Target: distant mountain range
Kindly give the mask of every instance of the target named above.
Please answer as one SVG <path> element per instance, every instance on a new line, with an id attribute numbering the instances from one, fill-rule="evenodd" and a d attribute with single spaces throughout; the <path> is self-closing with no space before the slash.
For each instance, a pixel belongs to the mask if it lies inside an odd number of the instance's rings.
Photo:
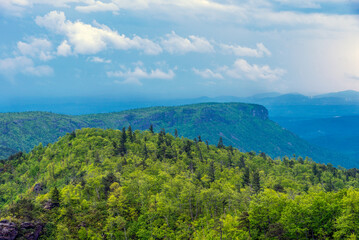
<path id="1" fill-rule="evenodd" d="M 182 99 L 160 99 L 156 100 L 152 99 L 121 99 L 110 97 L 85 97 L 63 98 L 30 98 L 2 99 L 0 102 L 0 112 L 13 112 L 36 111 L 44 111 L 65 114 L 78 115 L 82 114 L 101 113 L 115 112 L 132 109 L 157 106 L 176 106 L 188 104 L 192 104 L 210 102 L 235 102 L 254 103 L 263 105 L 270 109 L 271 106 L 288 106 L 292 105 L 323 106 L 332 105 L 355 106 L 359 106 L 359 97 L 359 92 L 351 90 L 325 94 L 314 96 L 307 96 L 297 93 L 283 94 L 274 92 L 258 94 L 250 97 L 246 97 L 224 96 L 211 98 L 205 97 Z M 359 115 L 359 107 L 357 112 Z"/>
<path id="2" fill-rule="evenodd" d="M 313 146 L 272 121 L 268 119 L 268 112 L 266 108 L 259 105 L 236 103 L 204 103 L 174 107 L 157 107 L 131 110 L 115 113 L 74 116 L 42 112 L 8 113 L 0 114 L 0 156 L 4 158 L 18 151 L 28 151 L 41 142 L 46 145 L 55 141 L 61 136 L 76 129 L 91 127 L 119 129 L 131 125 L 133 129 L 146 130 L 153 124 L 155 130 L 158 131 L 163 128 L 173 134 L 176 128 L 181 136 L 192 138 L 201 137 L 203 141 L 208 140 L 210 144 L 217 144 L 221 136 L 225 144 L 234 146 L 243 151 L 249 151 L 264 152 L 273 157 L 288 155 L 307 156 L 318 162 L 330 162 L 334 164 L 349 167 L 356 166 L 355 162 L 350 162 L 347 158 Z"/>
<path id="3" fill-rule="evenodd" d="M 206 100 L 225 101 L 235 101 L 255 103 L 265 105 L 313 105 L 359 105 L 359 92 L 351 90 L 345 91 L 325 94 L 313 96 L 307 96 L 300 94 L 296 93 L 282 94 L 274 92 L 258 94 L 253 96 L 244 98 L 242 97 L 231 97 L 227 96 L 219 97 L 212 99 L 208 99 Z M 202 102 L 205 99 L 201 98 Z"/>

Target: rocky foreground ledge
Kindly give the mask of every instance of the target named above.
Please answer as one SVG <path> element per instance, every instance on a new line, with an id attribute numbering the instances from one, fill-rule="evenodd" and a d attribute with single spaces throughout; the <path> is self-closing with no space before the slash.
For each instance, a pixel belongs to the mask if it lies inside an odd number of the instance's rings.
<path id="1" fill-rule="evenodd" d="M 15 223 L 5 219 L 5 220 L 0 221 L 0 240 L 13 240 L 19 238 L 30 240 L 36 240 L 38 239 L 43 228 L 43 224 L 39 223 L 23 222 L 20 224 L 15 224 Z"/>

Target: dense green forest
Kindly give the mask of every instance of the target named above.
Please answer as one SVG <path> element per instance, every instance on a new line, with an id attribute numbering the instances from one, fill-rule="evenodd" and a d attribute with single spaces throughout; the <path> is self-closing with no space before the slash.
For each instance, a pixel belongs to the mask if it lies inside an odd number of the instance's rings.
<path id="1" fill-rule="evenodd" d="M 243 153 L 234 147 L 224 145 L 221 138 L 216 145 L 208 145 L 203 137 L 199 136 L 192 140 L 176 136 L 181 135 L 176 130 L 172 135 L 164 132 L 154 133 L 152 127 L 146 131 L 134 131 L 130 128 L 121 130 L 83 129 L 67 134 L 56 142 L 45 147 L 41 144 L 28 153 L 19 153 L 0 163 L 0 213 L 2 220 L 0 226 L 13 224 L 23 227 L 16 232 L 19 239 L 25 237 L 31 224 L 40 226 L 40 239 L 310 239 L 355 239 L 359 234 L 359 171 L 355 169 L 336 168 L 329 164 L 318 164 L 307 158 L 297 157 L 273 159 L 264 153 L 257 154 L 253 152 Z"/>
<path id="2" fill-rule="evenodd" d="M 267 109 L 260 105 L 237 103 L 204 103 L 174 107 L 156 107 L 124 111 L 116 113 L 84 115 L 76 116 L 64 115 L 42 112 L 4 113 L 0 114 L 0 159 L 20 151 L 29 151 L 41 142 L 45 145 L 57 141 L 59 137 L 78 129 L 89 127 L 109 129 L 122 129 L 122 127 L 131 125 L 135 129 L 146 130 L 152 123 L 156 132 L 163 128 L 172 133 L 177 129 L 180 135 L 192 139 L 200 135 L 211 144 L 216 144 L 220 136 L 225 144 L 234 146 L 244 152 L 255 151 L 262 151 L 273 157 L 296 154 L 297 155 L 309 156 L 317 162 L 327 162 L 345 167 L 354 167 L 359 164 L 354 161 L 349 161 L 346 157 L 315 147 L 288 131 L 269 119 Z"/>

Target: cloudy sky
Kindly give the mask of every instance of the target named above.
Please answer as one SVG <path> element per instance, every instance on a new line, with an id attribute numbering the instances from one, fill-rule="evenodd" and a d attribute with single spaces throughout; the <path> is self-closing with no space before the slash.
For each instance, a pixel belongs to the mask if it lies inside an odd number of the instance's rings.
<path id="1" fill-rule="evenodd" d="M 205 96 L 245 96 L 265 92 L 296 92 L 309 95 L 351 89 L 359 91 L 359 0 L 199 0 L 0 0 L 0 96 L 5 97 L 32 96 L 45 97 L 96 96 L 125 97 L 182 98 Z"/>

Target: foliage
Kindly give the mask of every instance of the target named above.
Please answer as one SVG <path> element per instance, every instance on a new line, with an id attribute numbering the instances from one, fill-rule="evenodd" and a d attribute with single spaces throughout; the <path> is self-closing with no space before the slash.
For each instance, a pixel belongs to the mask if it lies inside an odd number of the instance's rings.
<path id="1" fill-rule="evenodd" d="M 57 142 L 46 147 L 39 145 L 29 153 L 23 154 L 1 163 L 0 184 L 1 197 L 0 202 L 1 217 L 21 221 L 40 221 L 46 224 L 41 239 L 222 239 L 355 239 L 359 234 L 359 170 L 353 169 L 335 168 L 331 165 L 318 164 L 308 159 L 296 158 L 272 159 L 265 154 L 243 153 L 234 148 L 225 146 L 220 148 L 197 141 L 175 137 L 162 131 L 158 134 L 154 134 L 149 131 L 131 131 L 134 137 L 124 137 L 129 131 L 93 129 L 84 129 L 66 135 Z M 117 148 L 123 139 L 126 152 L 119 152 Z M 49 201 L 57 204 L 50 209 L 43 208 Z M 35 191 L 35 184 L 41 184 L 42 190 Z"/>

